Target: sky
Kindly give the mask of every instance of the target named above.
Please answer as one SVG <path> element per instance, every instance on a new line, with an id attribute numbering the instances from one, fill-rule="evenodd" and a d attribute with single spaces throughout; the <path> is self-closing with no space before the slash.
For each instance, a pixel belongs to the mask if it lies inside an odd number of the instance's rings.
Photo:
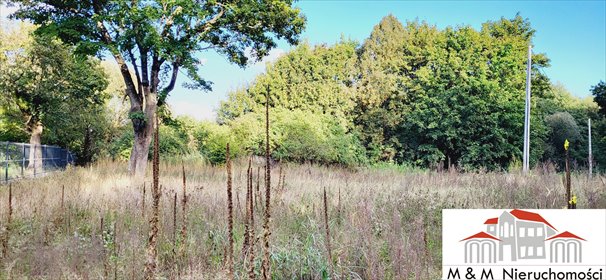
<path id="1" fill-rule="evenodd" d="M 307 18 L 307 26 L 300 38 L 312 44 L 333 44 L 343 37 L 362 42 L 368 37 L 373 27 L 386 15 L 393 14 L 402 22 L 415 20 L 424 21 L 441 29 L 450 26 L 468 25 L 479 30 L 483 22 L 497 20 L 502 17 L 513 18 L 518 12 L 523 17 L 529 19 L 536 32 L 533 41 L 535 53 L 546 53 L 551 60 L 551 67 L 544 70 L 553 82 L 560 82 L 573 94 L 580 97 L 590 96 L 590 88 L 601 80 L 606 81 L 606 0 L 585 1 L 338 1 L 303 0 L 295 3 Z M 168 99 L 168 103 L 175 115 L 188 115 L 200 120 L 214 120 L 220 101 L 226 100 L 228 93 L 253 81 L 256 76 L 265 70 L 266 63 L 270 63 L 294 47 L 281 40 L 276 47 L 263 61 L 241 68 L 228 62 L 225 58 L 213 52 L 200 53 L 203 63 L 201 75 L 214 84 L 211 92 L 187 89 L 177 86 Z M 0 18 L 4 18 L 11 10 L 0 5 Z M 187 82 L 187 78 L 180 74 L 178 85 Z"/>

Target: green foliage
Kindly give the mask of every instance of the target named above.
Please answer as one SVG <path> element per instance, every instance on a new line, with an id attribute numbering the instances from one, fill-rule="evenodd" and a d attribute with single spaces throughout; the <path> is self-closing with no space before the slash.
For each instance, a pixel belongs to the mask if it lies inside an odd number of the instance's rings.
<path id="1" fill-rule="evenodd" d="M 248 87 L 231 93 L 227 101 L 222 103 L 219 112 L 219 122 L 230 126 L 241 121 L 254 130 L 254 113 L 263 111 L 266 91 L 271 93 L 270 107 L 287 110 L 295 117 L 290 122 L 288 116 L 275 124 L 275 157 L 292 161 L 336 162 L 330 150 L 322 145 L 330 142 L 325 131 L 331 130 L 321 115 L 333 116 L 342 131 L 337 132 L 352 138 L 343 141 L 364 146 L 363 156 L 354 151 L 358 162 L 410 164 L 423 167 L 451 163 L 463 169 L 487 168 L 494 171 L 510 168 L 521 155 L 528 46 L 535 32 L 528 20 L 517 15 L 512 19 L 503 18 L 483 24 L 479 31 L 468 26 L 448 27 L 442 30 L 423 22 L 413 21 L 402 25 L 393 15 L 387 15 L 375 28 L 359 48 L 346 40 L 329 47 L 324 45 L 312 47 L 304 43 L 275 62 Z M 586 123 L 588 117 L 595 118 L 595 103 L 572 96 L 562 85 L 551 83 L 541 70 L 550 65 L 546 54 L 532 53 L 531 164 L 550 160 L 559 162 L 558 144 L 561 124 L 576 131 L 571 156 L 581 167 L 587 159 Z M 249 132 L 248 147 L 258 146 L 264 140 Z M 303 116 L 307 111 L 317 115 Z"/>
<path id="2" fill-rule="evenodd" d="M 152 64 L 152 70 L 142 67 L 136 78 L 147 87 L 152 82 L 152 91 L 159 94 L 159 103 L 163 104 L 165 99 L 174 86 L 177 71 L 180 67 L 192 81 L 185 86 L 209 90 L 211 85 L 199 75 L 199 52 L 208 49 L 213 49 L 232 62 L 242 66 L 246 65 L 251 53 L 253 59 L 262 59 L 276 44 L 275 39 L 285 39 L 291 44 L 297 43 L 299 34 L 304 30 L 305 20 L 298 8 L 293 8 L 291 0 L 253 1 L 126 1 L 44 1 L 12 0 L 8 3 L 18 4 L 19 9 L 13 16 L 20 19 L 26 19 L 40 25 L 39 33 L 56 35 L 67 43 L 75 45 L 79 53 L 101 55 L 106 51 L 125 60 L 131 60 L 136 69 L 135 58 L 144 64 Z M 165 87 L 159 89 L 155 79 L 163 68 L 173 71 L 173 75 L 166 75 Z"/>
<path id="3" fill-rule="evenodd" d="M 414 21 L 403 24 L 390 14 L 381 21 L 362 44 L 343 39 L 332 45 L 313 46 L 305 42 L 267 66 L 267 70 L 248 86 L 232 92 L 218 110 L 218 122 L 199 122 L 184 118 L 173 118 L 168 107 L 161 107 L 159 114 L 162 121 L 160 151 L 164 158 L 196 153 L 215 165 L 225 162 L 225 145 L 230 142 L 232 156 L 264 155 L 264 113 L 266 101 L 270 106 L 272 158 L 283 161 L 351 165 L 370 163 L 374 166 L 404 166 L 408 168 L 430 167 L 451 163 L 464 170 L 478 169 L 501 170 L 518 167 L 521 156 L 527 51 L 535 32 L 528 20 L 518 15 L 484 23 L 479 31 L 468 26 L 438 28 L 424 22 Z M 276 8 L 263 2 L 238 6 L 210 3 L 197 7 L 164 2 L 162 8 L 146 4 L 135 5 L 120 0 L 106 10 L 94 11 L 94 7 L 83 7 L 82 13 L 93 13 L 109 25 L 132 28 L 111 45 L 91 41 L 97 34 L 85 34 L 83 39 L 69 36 L 82 36 L 82 30 L 73 31 L 74 26 L 82 27 L 95 22 L 85 18 L 81 22 L 34 10 L 39 3 L 33 0 L 16 14 L 26 18 L 37 16 L 52 20 L 39 33 L 58 33 L 84 51 L 109 50 L 127 56 L 129 50 L 143 48 L 170 62 L 178 60 L 197 86 L 210 86 L 196 75 L 196 54 L 204 41 L 239 65 L 246 65 L 245 48 L 252 47 L 253 58 L 261 58 L 274 44 L 264 32 L 274 32 L 294 43 L 305 20 L 289 2 L 275 2 Z M 563 138 L 571 141 L 570 155 L 574 166 L 585 166 L 587 159 L 587 118 L 593 119 L 594 157 L 599 166 L 606 166 L 606 129 L 604 81 L 593 87 L 594 100 L 576 98 L 561 84 L 553 84 L 541 71 L 550 64 L 546 54 L 534 53 L 532 57 L 531 165 L 550 160 L 561 166 Z M 92 106 L 85 117 L 40 115 L 52 123 L 66 127 L 78 133 L 46 133 L 47 140 L 53 142 L 66 141 L 67 145 L 77 150 L 87 135 L 110 144 L 108 149 L 113 158 L 128 159 L 133 139 L 132 129 L 122 121 L 116 122 L 107 111 Z M 195 40 L 169 30 L 164 38 L 152 25 L 171 16 L 174 26 L 181 26 L 189 19 L 217 15 L 223 9 L 233 14 L 222 16 Z M 89 75 L 71 93 L 76 95 L 97 84 L 101 76 Z M 267 27 L 249 29 L 228 24 L 239 22 L 259 24 L 280 18 L 286 20 Z M 77 71 L 98 67 L 97 62 L 89 59 L 78 59 Z M 15 123 L 0 118 L 0 131 L 13 130 Z M 132 120 L 147 120 L 143 112 L 135 111 L 127 115 Z M 5 116 L 16 111 L 14 105 L 0 108 Z M 92 96 L 87 101 L 93 105 L 104 98 Z M 0 64 L 8 61 L 4 51 Z M 11 138 L 24 137 L 19 133 L 12 133 Z M 242 35 L 243 41 L 229 41 Z M 96 153 L 103 154 L 102 142 Z M 64 112 L 72 112 L 66 107 L 61 107 Z M 265 99 L 269 90 L 270 100 Z M 49 56 L 46 63 L 55 58 Z"/>
<path id="4" fill-rule="evenodd" d="M 25 142 L 27 137 L 33 133 L 34 127 L 38 125 L 43 127 L 42 140 L 43 144 L 54 144 L 69 148 L 74 151 L 79 160 L 90 161 L 99 150 L 107 124 L 107 119 L 103 107 L 110 94 L 105 90 L 108 84 L 107 76 L 96 59 L 74 55 L 73 49 L 55 38 L 48 36 L 37 36 L 31 35 L 35 27 L 23 23 L 11 30 L 0 30 L 0 36 L 3 40 L 0 46 L 0 131 L 7 130 L 7 133 L 2 133 L 4 140 Z"/>
<path id="5" fill-rule="evenodd" d="M 108 148 L 108 152 L 112 159 L 117 160 L 127 161 L 129 159 L 131 151 L 133 139 L 133 134 L 131 130 L 127 128 L 123 128 L 119 136 L 113 139 Z"/>
<path id="6" fill-rule="evenodd" d="M 604 81 L 600 81 L 599 83 L 591 88 L 593 99 L 597 104 L 599 108 L 599 115 L 594 116 L 593 119 L 594 123 L 593 128 L 594 141 L 593 139 L 594 150 L 593 152 L 594 158 L 598 165 L 598 167 L 605 171 L 606 167 L 606 84 Z"/>
<path id="7" fill-rule="evenodd" d="M 132 120 L 137 120 L 143 122 L 143 123 L 147 121 L 147 117 L 145 116 L 144 112 L 140 111 L 137 111 L 133 112 L 129 112 L 128 117 Z"/>
<path id="8" fill-rule="evenodd" d="M 198 148 L 203 157 L 214 164 L 225 163 L 226 144 L 230 142 L 230 152 L 233 158 L 241 155 L 241 146 L 233 140 L 229 127 L 208 122 L 204 122 L 194 131 L 194 137 L 198 143 Z"/>
<path id="9" fill-rule="evenodd" d="M 448 162 L 470 168 L 485 167 L 491 169 L 505 168 L 511 159 L 520 154 L 523 111 L 524 70 L 527 46 L 532 32 L 527 21 L 518 16 L 514 19 L 486 23 L 480 32 L 466 26 L 440 30 L 425 23 L 410 22 L 403 26 L 393 16 L 388 16 L 377 25 L 361 49 L 360 64 L 362 68 L 357 109 L 361 116 L 356 123 L 364 135 L 362 138 L 372 161 L 381 160 L 412 163 L 425 166 Z M 547 62 L 544 58 L 534 67 L 538 69 Z"/>
<path id="10" fill-rule="evenodd" d="M 591 88 L 592 95 L 593 93 L 595 103 L 597 103 L 600 108 L 600 113 L 604 116 L 606 117 L 606 83 L 603 81 L 601 81 L 596 85 Z"/>
<path id="11" fill-rule="evenodd" d="M 376 26 L 360 48 L 358 64 L 360 75 L 357 85 L 355 114 L 360 117 L 354 119 L 360 133 L 361 139 L 368 150 L 368 157 L 374 162 L 381 160 L 392 162 L 399 146 L 396 134 L 396 127 L 400 124 L 407 109 L 408 93 L 399 91 L 398 86 L 408 84 L 412 76 L 407 74 L 425 62 L 424 54 L 420 54 L 430 45 L 436 29 L 427 25 L 412 23 L 405 28 L 394 16 L 388 15 Z M 410 30 L 418 34 L 418 38 L 412 39 Z"/>
<path id="12" fill-rule="evenodd" d="M 280 108 L 270 110 L 270 135 L 272 158 L 281 161 L 319 163 L 323 164 L 358 165 L 364 163 L 364 150 L 354 134 L 347 133 L 346 129 L 330 115 L 317 114 L 300 110 L 288 110 Z M 252 154 L 260 156 L 264 155 L 264 113 L 248 113 L 223 125 L 211 123 L 202 123 L 196 131 L 194 136 L 198 143 L 200 153 L 212 163 L 223 163 L 225 159 L 225 146 L 229 141 L 231 152 L 234 157 L 243 156 Z"/>
<path id="13" fill-rule="evenodd" d="M 241 89 L 230 93 L 227 101 L 222 102 L 218 114 L 219 123 L 225 123 L 249 112 L 258 112 L 264 110 L 266 91 L 271 91 L 270 107 L 307 111 L 315 113 L 332 115 L 347 125 L 351 118 L 350 113 L 354 105 L 351 88 L 355 73 L 355 65 L 356 55 L 354 42 L 342 40 L 342 41 L 330 47 L 322 45 L 311 48 L 305 41 L 292 51 L 278 59 L 275 63 L 268 65 L 266 73 L 260 75 L 248 89 Z"/>
<path id="14" fill-rule="evenodd" d="M 578 140 L 581 138 L 580 131 L 575 119 L 567 112 L 557 112 L 557 113 L 550 115 L 545 118 L 545 124 L 550 128 L 549 141 L 550 146 L 546 154 L 547 158 L 557 161 L 562 167 L 564 151 L 564 143 L 567 139 L 572 145 L 571 150 L 578 149 Z"/>
<path id="15" fill-rule="evenodd" d="M 248 1 L 231 0 L 223 1 L 129 1 L 124 0 L 106 1 L 76 1 L 8 0 L 8 4 L 14 4 L 18 9 L 11 17 L 39 24 L 38 34 L 55 36 L 74 47 L 79 54 L 113 57 L 118 65 L 126 88 L 125 93 L 131 104 L 131 111 L 138 113 L 130 115 L 134 135 L 133 158 L 141 158 L 148 151 L 152 130 L 149 120 L 145 122 L 146 117 L 154 116 L 158 108 L 163 106 L 169 94 L 175 87 L 179 73 L 185 73 L 189 81 L 182 86 L 192 89 L 210 90 L 212 83 L 202 78 L 199 69 L 202 64 L 199 55 L 202 51 L 211 50 L 223 55 L 231 62 L 243 67 L 247 65 L 249 59 L 259 61 L 275 47 L 277 40 L 284 39 L 290 44 L 296 44 L 305 26 L 305 18 L 290 0 Z M 131 169 L 138 175 L 143 175 L 147 161 L 133 159 Z"/>
<path id="16" fill-rule="evenodd" d="M 340 125 L 335 119 L 328 115 L 321 115 L 299 110 L 290 111 L 280 110 L 276 112 L 276 121 L 272 124 L 276 135 L 276 146 L 273 150 L 272 157 L 281 160 L 296 162 L 305 162 L 350 165 L 356 165 L 364 162 L 363 149 L 355 136 L 351 134 L 347 134 L 345 128 Z"/>
<path id="17" fill-rule="evenodd" d="M 606 118 L 602 118 L 594 121 L 592 130 L 593 136 L 593 156 L 598 168 L 602 170 L 606 170 Z"/>

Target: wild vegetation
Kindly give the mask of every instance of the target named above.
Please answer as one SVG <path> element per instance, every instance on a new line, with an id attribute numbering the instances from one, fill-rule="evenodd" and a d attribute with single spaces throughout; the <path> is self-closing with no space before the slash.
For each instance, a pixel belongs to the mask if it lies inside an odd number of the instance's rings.
<path id="1" fill-rule="evenodd" d="M 454 170 L 439 172 L 416 169 L 365 168 L 356 170 L 310 165 L 288 165 L 272 167 L 272 177 L 278 178 L 282 169 L 284 179 L 272 186 L 271 202 L 272 214 L 270 242 L 271 273 L 274 279 L 353 279 L 438 279 L 441 271 L 441 208 L 565 208 L 567 204 L 562 176 L 545 169 L 535 169 L 529 177 L 516 173 L 460 173 Z M 145 185 L 133 182 L 123 163 L 100 161 L 87 168 L 75 168 L 39 179 L 15 182 L 12 186 L 12 203 L 8 205 L 9 188 L 0 188 L 0 229 L 6 225 L 10 205 L 12 205 L 12 220 L 8 226 L 11 234 L 1 233 L 7 239 L 8 253 L 1 260 L 0 279 L 61 279 L 139 279 L 143 271 L 151 210 L 150 180 L 146 181 L 147 192 L 142 191 Z M 178 206 L 175 224 L 172 204 L 175 192 L 181 198 L 183 181 L 181 164 L 160 163 L 159 183 L 163 186 L 160 204 L 158 243 L 158 276 L 169 278 L 180 275 L 181 279 L 218 279 L 227 277 L 226 261 L 228 245 L 227 173 L 224 166 L 213 166 L 202 162 L 186 161 L 184 170 L 187 183 L 187 209 L 183 220 Z M 241 160 L 233 163 L 233 204 L 234 266 L 236 279 L 248 278 L 249 266 L 242 248 L 245 236 L 247 173 L 248 161 Z M 571 178 L 572 193 L 578 197 L 578 208 L 606 208 L 606 178 L 573 172 Z M 254 273 L 260 278 L 262 258 L 262 222 L 253 224 L 255 238 Z M 263 194 L 254 191 L 254 220 L 263 221 Z M 327 254 L 323 193 L 325 187 L 327 196 L 326 209 L 332 255 Z M 254 185 L 264 189 L 264 173 L 252 172 Z M 172 233 L 183 225 L 187 227 L 186 239 Z M 180 247 L 185 258 L 177 258 Z M 260 165 L 253 163 L 252 171 Z"/>
<path id="2" fill-rule="evenodd" d="M 312 46 L 303 42 L 274 62 L 248 86 L 230 93 L 218 110 L 216 122 L 173 116 L 166 103 L 157 110 L 161 121 L 160 155 L 164 158 L 201 158 L 215 164 L 225 163 L 225 144 L 230 142 L 232 156 L 236 158 L 252 154 L 264 156 L 263 128 L 266 93 L 270 93 L 272 159 L 279 161 L 360 166 L 386 163 L 438 169 L 452 165 L 462 170 L 512 170 L 520 165 L 522 138 L 526 52 L 534 33 L 529 21 L 518 15 L 512 19 L 502 19 L 485 23 L 479 31 L 467 26 L 449 27 L 441 30 L 424 22 L 413 21 L 402 24 L 394 16 L 387 16 L 374 28 L 368 39 L 361 43 L 343 39 L 333 45 Z M 562 84 L 550 81 L 540 70 L 549 66 L 547 54 L 533 54 L 531 128 L 531 165 L 553 162 L 558 170 L 564 169 L 564 140 L 569 139 L 572 169 L 584 170 L 588 162 L 588 118 L 592 119 L 594 166 L 602 170 L 606 164 L 606 121 L 603 81 L 591 88 L 595 99 L 574 97 Z M 142 140 L 132 129 L 133 114 L 124 102 L 124 84 L 119 69 L 104 62 L 105 75 L 98 74 L 78 83 L 99 83 L 98 91 L 87 93 L 66 91 L 62 107 L 79 106 L 90 114 L 68 114 L 69 110 L 47 110 L 40 113 L 46 123 L 41 142 L 72 148 L 82 164 L 105 157 L 132 162 L 133 143 Z M 2 87 L 3 91 L 9 90 L 2 100 L 1 140 L 24 141 L 34 136 L 28 128 L 19 128 L 24 119 L 11 97 L 10 87 Z M 16 41 L 33 50 L 41 35 L 21 36 L 11 44 L 3 43 L 3 63 L 15 64 Z M 1 36 L 9 38 L 29 32 L 33 27 L 19 27 Z M 11 71 L 0 71 L 6 82 L 19 71 L 5 67 Z M 94 65 L 99 64 L 93 59 L 79 60 Z M 42 90 L 51 85 L 38 83 Z"/>
<path id="3" fill-rule="evenodd" d="M 244 67 L 250 58 L 260 61 L 276 44 L 275 39 L 283 39 L 294 45 L 305 25 L 305 19 L 298 8 L 292 6 L 292 1 L 273 1 L 269 2 L 247 1 L 228 3 L 213 1 L 198 2 L 194 1 L 122 1 L 61 2 L 12 0 L 8 3 L 20 5 L 13 17 L 30 21 L 40 26 L 35 31 L 39 34 L 55 36 L 73 47 L 77 54 L 102 57 L 106 55 L 114 59 L 117 64 L 125 86 L 125 97 L 130 102 L 129 117 L 132 123 L 133 140 L 128 169 L 139 177 L 145 173 L 153 130 L 153 120 L 159 107 L 164 104 L 169 94 L 175 87 L 180 70 L 184 71 L 190 80 L 186 87 L 203 90 L 210 90 L 210 83 L 200 76 L 198 69 L 201 64 L 197 54 L 209 49 L 223 55 L 230 61 Z"/>
<path id="4" fill-rule="evenodd" d="M 338 163 L 346 165 L 385 162 L 430 167 L 454 165 L 465 170 L 484 168 L 491 170 L 506 170 L 520 162 L 523 132 L 525 75 L 527 51 L 535 32 L 528 20 L 519 16 L 486 22 L 479 31 L 468 26 L 448 27 L 442 30 L 425 22 L 413 21 L 403 24 L 390 15 L 382 19 L 362 45 L 344 39 L 331 46 L 313 46 L 303 43 L 274 63 L 248 87 L 231 93 L 218 112 L 219 122 L 234 126 L 256 114 L 265 102 L 265 91 L 271 91 L 270 103 L 275 110 L 302 111 L 317 115 L 303 119 L 309 129 L 329 139 L 337 138 L 342 146 L 329 143 L 317 150 L 345 150 L 344 157 L 335 159 L 329 157 L 307 158 L 299 156 L 293 160 Z M 532 55 L 532 102 L 531 163 L 552 162 L 563 168 L 564 138 L 571 141 L 572 158 L 578 168 L 587 166 L 587 118 L 594 119 L 594 136 L 603 150 L 604 116 L 598 113 L 598 106 L 592 100 L 573 97 L 562 84 L 553 83 L 541 71 L 550 65 L 546 54 L 536 53 Z M 313 143 L 313 135 L 296 137 L 301 144 Z M 597 152 L 595 159 L 600 165 L 605 160 Z M 323 127 L 332 127 L 333 133 L 321 131 Z"/>
<path id="5" fill-rule="evenodd" d="M 109 97 L 107 77 L 98 60 L 74 55 L 70 48 L 59 40 L 51 36 L 38 36 L 30 34 L 35 30 L 34 26 L 23 23 L 0 31 L 0 105 L 0 140 L 23 141 L 35 145 L 47 143 L 55 143 L 78 152 L 82 161 L 90 161 L 94 148 L 90 142 L 100 134 L 109 124 L 102 106 Z M 30 164 L 34 163 L 34 150 L 30 155 Z M 72 114 L 73 108 L 79 108 L 79 114 Z M 38 150 L 37 158 L 42 158 L 41 150 Z M 97 136 L 91 138 L 93 131 Z"/>
<path id="6" fill-rule="evenodd" d="M 519 171 L 522 140 L 526 53 L 535 33 L 528 19 L 518 16 L 487 22 L 478 30 L 466 25 L 441 29 L 421 21 L 402 22 L 388 14 L 362 43 L 343 39 L 329 46 L 298 42 L 306 19 L 290 0 L 246 1 L 236 3 L 181 1 L 7 1 L 21 5 L 14 16 L 39 25 L 15 24 L 0 29 L 0 140 L 55 144 L 74 150 L 81 166 L 33 180 L 22 180 L 0 187 L 0 279 L 355 279 L 439 279 L 441 270 L 441 209 L 454 208 L 606 208 L 606 93 L 606 83 L 600 82 L 590 89 L 594 96 L 583 99 L 573 96 L 563 85 L 549 80 L 542 70 L 550 65 L 547 54 L 532 54 L 531 164 L 534 169 L 526 175 Z M 266 55 L 279 38 L 297 46 L 273 62 L 251 83 L 230 93 L 217 112 L 217 121 L 198 121 L 184 117 L 174 117 L 166 101 L 181 70 L 194 82 L 188 86 L 207 91 L 212 85 L 198 74 L 200 52 L 212 49 L 241 67 Z M 587 175 L 588 119 L 592 120 L 594 161 L 599 170 L 592 177 Z M 146 169 L 149 156 L 154 157 L 151 172 Z M 99 60 L 110 56 L 116 63 Z"/>

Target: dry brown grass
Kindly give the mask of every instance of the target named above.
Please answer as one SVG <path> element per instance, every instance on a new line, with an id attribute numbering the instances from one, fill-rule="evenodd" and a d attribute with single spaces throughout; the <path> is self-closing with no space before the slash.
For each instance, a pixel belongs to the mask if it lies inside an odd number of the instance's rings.
<path id="1" fill-rule="evenodd" d="M 304 165 L 287 165 L 283 168 L 287 175 L 282 194 L 271 201 L 273 215 L 270 254 L 272 276 L 277 279 L 321 279 L 329 270 L 324 240 L 324 217 L 321 208 L 323 190 L 341 194 L 327 196 L 328 219 L 331 226 L 331 243 L 334 262 L 334 279 L 439 279 L 441 262 L 441 208 L 565 208 L 567 203 L 561 174 L 543 173 L 536 169 L 528 177 L 515 173 L 439 173 L 427 171 L 404 172 L 388 169 L 368 169 L 352 170 Z M 141 182 L 131 180 L 125 164 L 102 161 L 87 168 L 74 168 L 42 178 L 15 182 L 12 187 L 12 220 L 9 257 L 0 260 L 0 279 L 103 279 L 105 259 L 109 259 L 108 275 L 116 274 L 118 279 L 142 279 L 149 221 L 141 217 Z M 223 166 L 216 167 L 197 162 L 185 164 L 188 186 L 187 213 L 187 237 L 182 242 L 187 257 L 182 266 L 181 279 L 227 279 L 224 256 L 228 242 L 228 232 L 225 184 L 227 175 Z M 161 278 L 177 278 L 173 262 L 172 208 L 159 208 L 158 257 L 157 276 Z M 594 176 L 590 181 L 586 175 L 573 173 L 571 177 L 572 188 L 578 199 L 578 208 L 606 208 L 605 177 Z M 182 165 L 165 162 L 160 164 L 159 183 L 163 185 L 163 193 L 177 192 L 182 197 Z M 233 170 L 233 191 L 244 191 L 247 186 L 247 161 L 234 161 Z M 8 214 L 9 186 L 0 186 L 0 228 L 4 236 Z M 234 246 L 239 249 L 243 244 L 245 212 L 234 211 Z M 242 261 L 235 262 L 235 279 L 247 278 L 249 266 Z M 261 254 L 254 257 L 254 271 L 260 276 Z M 61 185 L 65 185 L 64 211 L 61 207 Z M 163 203 L 172 203 L 174 196 L 162 195 Z M 280 169 L 275 168 L 270 171 L 277 177 Z M 99 233 L 103 222 L 105 234 Z M 256 244 L 259 253 L 263 244 Z"/>

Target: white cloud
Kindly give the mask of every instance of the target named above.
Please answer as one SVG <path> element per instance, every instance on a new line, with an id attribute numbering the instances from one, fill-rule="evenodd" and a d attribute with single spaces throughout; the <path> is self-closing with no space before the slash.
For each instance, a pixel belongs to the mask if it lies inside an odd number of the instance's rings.
<path id="1" fill-rule="evenodd" d="M 285 50 L 280 48 L 274 48 L 269 51 L 268 55 L 264 57 L 261 61 L 255 62 L 254 64 L 250 64 L 250 67 L 260 68 L 265 69 L 266 64 L 269 63 L 276 61 L 278 58 L 287 53 L 286 52 Z M 252 53 L 252 48 L 247 48 L 245 51 L 245 55 L 250 59 L 248 60 L 253 60 L 254 58 L 253 54 Z"/>
<path id="2" fill-rule="evenodd" d="M 7 4 L 1 4 L 0 7 L 0 19 L 7 19 L 10 14 L 14 13 L 17 9 L 17 7 L 13 6 L 9 7 L 5 5 Z"/>
<path id="3" fill-rule="evenodd" d="M 197 120 L 209 120 L 214 121 L 216 118 L 216 114 L 214 110 L 210 104 L 197 104 L 192 102 L 176 101 L 167 101 L 167 102 L 171 109 L 174 114 L 178 116 L 189 116 Z"/>
<path id="4" fill-rule="evenodd" d="M 268 55 L 269 56 L 264 57 L 262 61 L 259 63 L 263 63 L 263 65 L 264 65 L 269 62 L 273 62 L 275 61 L 283 55 L 287 53 L 286 52 L 284 49 L 278 48 L 274 48 L 276 49 L 271 49 Z"/>

